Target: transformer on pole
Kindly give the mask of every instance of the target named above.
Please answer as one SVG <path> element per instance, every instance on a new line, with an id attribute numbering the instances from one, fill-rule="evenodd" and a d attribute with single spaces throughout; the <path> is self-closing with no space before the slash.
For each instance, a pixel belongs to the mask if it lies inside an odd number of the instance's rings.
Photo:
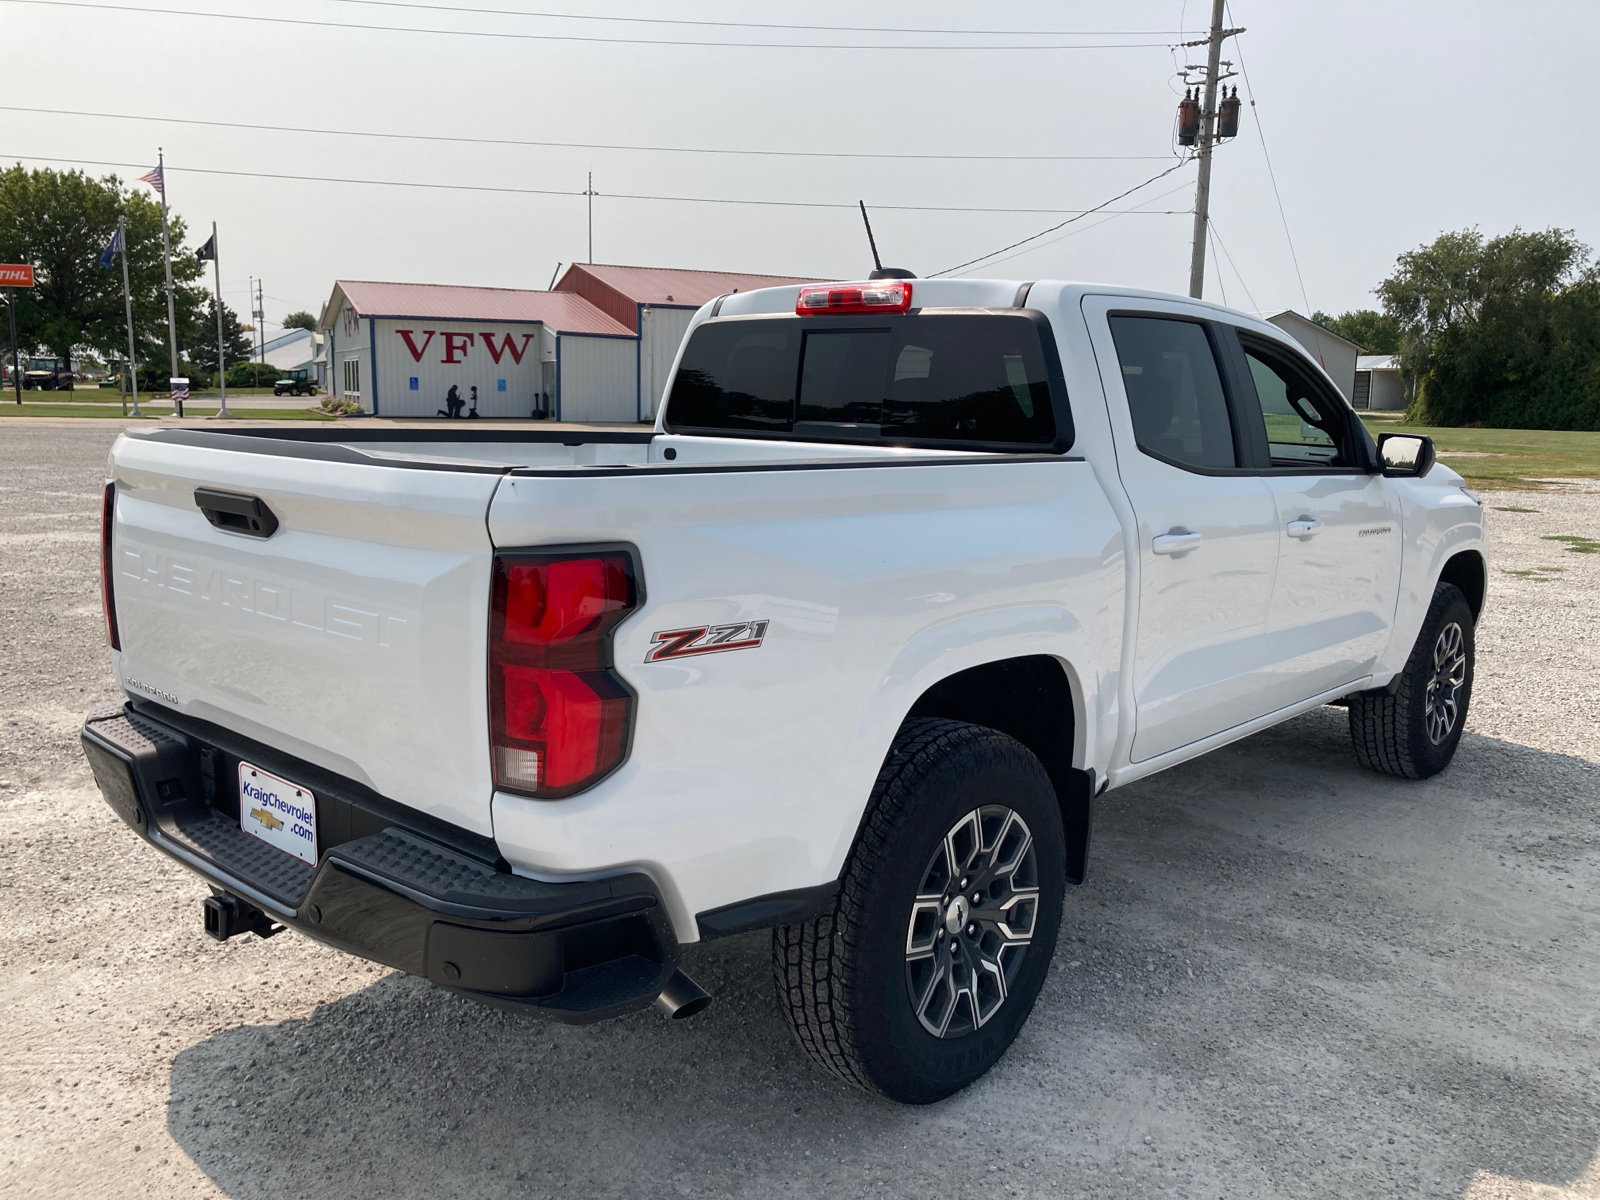
<path id="1" fill-rule="evenodd" d="M 1224 38 L 1244 32 L 1243 28 L 1223 28 L 1224 0 L 1213 0 L 1209 37 L 1203 40 L 1184 44 L 1188 46 L 1208 46 L 1208 54 L 1205 66 L 1191 65 L 1185 69 L 1185 83 L 1189 83 L 1187 71 L 1203 71 L 1204 75 L 1198 86 L 1186 88 L 1184 99 L 1179 103 L 1177 136 L 1180 146 L 1197 146 L 1199 166 L 1194 216 L 1189 295 L 1199 299 L 1203 292 L 1211 174 L 1212 151 L 1216 143 L 1236 135 L 1238 130 L 1239 106 L 1235 88 L 1232 97 L 1224 87 L 1219 109 L 1218 91 L 1221 80 L 1232 77 L 1231 69 L 1224 75 L 1221 68 L 1233 66 L 1219 58 Z"/>

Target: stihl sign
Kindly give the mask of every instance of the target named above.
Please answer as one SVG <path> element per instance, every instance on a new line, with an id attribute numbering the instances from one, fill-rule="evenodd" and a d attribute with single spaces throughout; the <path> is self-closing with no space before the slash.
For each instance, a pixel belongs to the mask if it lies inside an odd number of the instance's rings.
<path id="1" fill-rule="evenodd" d="M 469 332 L 396 329 L 414 362 L 421 363 L 430 351 L 439 356 L 428 360 L 444 364 L 458 364 L 466 361 L 470 350 L 476 345 L 482 348 L 497 366 L 507 356 L 514 365 L 520 365 L 531 341 L 538 335 L 532 332 L 497 334 L 491 331 L 476 334 Z"/>
<path id="2" fill-rule="evenodd" d="M 0 287 L 32 287 L 34 283 L 34 269 L 31 265 L 21 264 L 0 264 Z"/>

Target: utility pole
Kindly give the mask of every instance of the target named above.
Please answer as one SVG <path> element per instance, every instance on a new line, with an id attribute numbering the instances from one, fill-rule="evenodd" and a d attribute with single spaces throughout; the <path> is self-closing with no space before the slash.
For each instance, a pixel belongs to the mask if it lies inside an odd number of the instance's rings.
<path id="1" fill-rule="evenodd" d="M 1224 29 L 1223 24 L 1225 0 L 1213 0 L 1209 36 L 1204 42 L 1194 42 L 1187 45 L 1208 45 L 1208 51 L 1198 144 L 1199 167 L 1194 217 L 1189 296 L 1199 299 L 1203 294 L 1213 146 L 1217 139 L 1217 97 L 1221 65 L 1220 55 L 1223 39 L 1245 31 L 1241 29 Z"/>
<path id="2" fill-rule="evenodd" d="M 1204 99 L 1202 107 L 1198 178 L 1195 208 L 1189 295 L 1199 299 L 1203 293 L 1213 138 L 1215 124 L 1217 80 L 1223 31 L 1222 26 L 1225 0 L 1213 0 Z"/>
<path id="3" fill-rule="evenodd" d="M 255 294 L 253 298 L 253 322 L 256 326 L 258 346 L 258 383 L 259 381 L 259 366 L 264 366 L 264 301 L 262 291 L 262 280 L 255 278 Z"/>
<path id="4" fill-rule="evenodd" d="M 15 389 L 16 403 L 20 406 L 22 402 L 21 389 L 22 374 L 20 370 L 17 339 L 17 333 L 15 307 L 15 289 L 8 289 L 8 308 L 13 381 Z"/>
<path id="5" fill-rule="evenodd" d="M 588 174 L 588 183 L 584 194 L 587 198 L 588 214 L 588 262 L 593 264 L 593 207 L 592 202 L 595 194 L 592 184 L 592 170 Z"/>

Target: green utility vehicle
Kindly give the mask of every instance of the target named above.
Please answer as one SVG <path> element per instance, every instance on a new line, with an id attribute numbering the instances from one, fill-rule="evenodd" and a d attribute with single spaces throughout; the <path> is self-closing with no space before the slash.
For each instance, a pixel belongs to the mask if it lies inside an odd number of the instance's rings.
<path id="1" fill-rule="evenodd" d="M 310 378 L 310 371 L 305 369 L 286 370 L 274 385 L 274 396 L 280 396 L 286 394 L 298 396 L 303 395 L 308 396 L 317 394 L 318 388 L 316 382 Z"/>

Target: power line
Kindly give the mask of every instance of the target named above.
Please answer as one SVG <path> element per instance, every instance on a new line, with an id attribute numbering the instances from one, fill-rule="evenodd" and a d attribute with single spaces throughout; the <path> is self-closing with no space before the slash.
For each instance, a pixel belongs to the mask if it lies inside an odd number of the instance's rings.
<path id="1" fill-rule="evenodd" d="M 522 188 L 517 187 L 317 176 L 300 173 L 279 173 L 195 167 L 167 166 L 166 171 L 173 173 L 356 185 L 523 195 L 582 197 L 591 194 L 586 191 Z M 645 201 L 817 209 L 856 209 L 853 203 L 678 196 L 598 192 L 592 194 L 600 198 Z M 889 211 L 998 213 L 1003 214 L 1047 214 L 1076 213 L 1081 215 L 1100 210 L 966 206 L 877 205 L 873 208 Z M 53 156 L 31 156 L 4 154 L 0 158 L 28 161 L 65 163 L 69 165 L 137 169 L 147 164 L 104 160 L 84 160 Z M 1163 215 L 1144 210 L 1136 210 L 1142 215 Z"/>
<path id="2" fill-rule="evenodd" d="M 690 48 L 747 48 L 801 50 L 909 51 L 1056 51 L 1167 48 L 1166 42 L 957 45 L 856 44 L 769 42 L 697 41 L 675 39 L 604 37 L 570 34 L 549 34 L 391 26 L 121 4 L 106 4 L 83 0 L 0 0 L 0 3 L 79 8 L 91 10 L 179 16 L 276 25 L 344 29 L 372 32 L 416 33 L 443 36 L 551 42 L 671 46 Z"/>
<path id="3" fill-rule="evenodd" d="M 1213 237 L 1222 254 L 1234 272 L 1250 303 L 1253 311 L 1260 311 L 1259 306 L 1255 300 L 1246 282 L 1227 249 L 1225 243 L 1215 228 L 1216 224 L 1213 218 L 1210 223 L 1210 229 Z M 1221 273 L 1219 269 L 1218 276 L 1219 286 L 1221 283 Z M 1224 304 L 1227 298 L 1224 293 Z"/>
<path id="4" fill-rule="evenodd" d="M 1247 69 L 1243 61 L 1240 40 L 1236 38 L 1235 43 L 1241 74 L 1244 80 L 1252 109 L 1253 123 L 1257 129 L 1280 217 L 1288 244 L 1308 317 L 1312 312 L 1279 190 L 1265 141 L 1264 135 Z"/>
<path id="5" fill-rule="evenodd" d="M 689 154 L 813 158 L 954 161 L 1166 161 L 1167 155 L 1120 156 L 906 154 L 902 153 L 877 154 L 848 152 L 727 149 L 526 140 L 288 126 L 33 107 L 0 105 L 0 111 L 170 124 L 257 131 L 480 145 L 650 152 Z"/>
<path id="6" fill-rule="evenodd" d="M 1217 272 L 1217 282 L 1221 291 L 1223 304 L 1230 307 L 1226 293 L 1225 284 L 1220 267 Z M 1215 258 L 1215 248 L 1218 242 L 1215 232 L 1208 221 L 1207 230 L 1207 235 L 1213 247 L 1213 255 Z"/>
<path id="7" fill-rule="evenodd" d="M 1103 220 L 1080 226 L 1048 241 L 1028 246 L 1004 257 L 990 260 L 984 263 L 985 270 L 1056 244 L 1061 241 L 1101 227 L 1118 216 L 1137 213 L 1155 215 L 1192 215 L 1192 209 L 1170 210 L 1152 210 L 1144 208 L 1142 204 L 1151 204 L 1188 189 L 1189 184 L 1183 183 L 1177 187 L 1152 197 L 1132 210 L 1102 210 Z M 968 270 L 961 274 L 970 274 Z"/>
<path id="8" fill-rule="evenodd" d="M 1056 231 L 1087 216 L 1105 209 L 1111 204 L 1163 178 L 1184 166 L 1191 160 L 1186 158 L 1125 191 L 1090 209 L 1084 210 L 1058 224 L 992 252 L 977 257 L 961 264 L 933 273 L 930 278 L 951 274 L 973 265 L 998 256 Z"/>
<path id="9" fill-rule="evenodd" d="M 939 29 L 893 27 L 814 25 L 635 17 L 487 8 L 417 3 L 410 0 L 335 0 L 339 2 L 363 5 L 547 19 L 599 21 L 604 22 L 706 27 L 788 30 L 811 32 L 853 32 L 940 36 L 971 35 L 1049 37 L 1106 36 L 1184 36 L 1181 30 L 1097 30 L 1087 31 L 1053 30 Z"/>

